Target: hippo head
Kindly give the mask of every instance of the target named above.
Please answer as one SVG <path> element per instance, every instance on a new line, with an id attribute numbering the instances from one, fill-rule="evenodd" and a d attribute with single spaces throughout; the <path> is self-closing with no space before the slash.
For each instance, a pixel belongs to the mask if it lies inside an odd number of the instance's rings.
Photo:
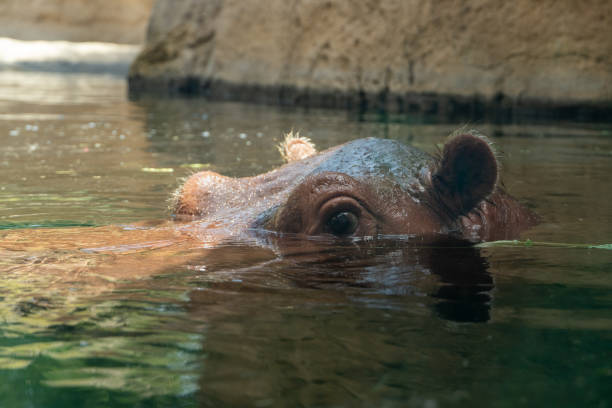
<path id="1" fill-rule="evenodd" d="M 273 171 L 253 177 L 231 178 L 212 172 L 197 173 L 190 177 L 176 193 L 172 210 L 179 218 L 194 217 L 207 228 L 221 227 L 234 231 L 256 228 L 286 233 L 313 235 L 332 235 L 341 237 L 407 234 L 417 236 L 453 236 L 474 241 L 514 237 L 535 219 L 532 213 L 497 188 L 498 162 L 488 140 L 475 131 L 453 135 L 438 155 L 433 156 L 394 140 L 369 138 L 357 140 L 317 153 L 307 139 L 289 136 L 281 148 L 288 163 Z"/>

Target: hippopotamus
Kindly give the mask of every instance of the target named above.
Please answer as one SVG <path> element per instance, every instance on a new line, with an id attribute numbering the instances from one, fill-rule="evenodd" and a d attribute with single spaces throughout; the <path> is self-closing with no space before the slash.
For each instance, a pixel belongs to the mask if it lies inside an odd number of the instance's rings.
<path id="1" fill-rule="evenodd" d="M 418 292 L 431 295 L 440 316 L 461 321 L 486 321 L 489 317 L 490 292 L 494 286 L 487 262 L 473 242 L 512 238 L 537 221 L 537 216 L 499 187 L 499 166 L 494 150 L 487 138 L 474 131 L 453 134 L 438 153 L 431 155 L 396 141 L 371 138 L 356 140 L 318 153 L 309 139 L 290 134 L 279 147 L 287 164 L 264 174 L 242 178 L 231 178 L 209 171 L 192 174 L 174 194 L 171 205 L 177 222 L 169 221 L 116 226 L 21 230 L 10 230 L 0 233 L 0 257 L 4 262 L 2 270 L 17 290 L 18 314 L 25 314 L 44 306 L 50 292 L 57 298 L 73 299 L 74 288 L 79 287 L 79 296 L 98 296 L 152 275 L 192 271 L 212 285 L 233 285 L 237 282 L 269 283 L 267 272 L 274 275 L 274 286 L 328 288 L 358 287 L 369 293 L 406 294 Z M 28 300 L 42 298 L 43 303 Z"/>
<path id="2" fill-rule="evenodd" d="M 309 139 L 290 133 L 279 148 L 287 163 L 276 169 L 253 177 L 230 178 L 211 171 L 198 172 L 189 177 L 174 194 L 171 207 L 177 220 L 196 220 L 202 231 L 221 228 L 230 231 L 264 230 L 281 234 L 322 235 L 342 238 L 392 236 L 397 235 L 427 238 L 445 237 L 473 242 L 515 238 L 522 231 L 537 222 L 537 216 L 504 191 L 499 182 L 499 163 L 490 140 L 475 130 L 454 133 L 436 154 L 429 154 L 395 140 L 368 138 L 356 140 L 318 152 Z"/>

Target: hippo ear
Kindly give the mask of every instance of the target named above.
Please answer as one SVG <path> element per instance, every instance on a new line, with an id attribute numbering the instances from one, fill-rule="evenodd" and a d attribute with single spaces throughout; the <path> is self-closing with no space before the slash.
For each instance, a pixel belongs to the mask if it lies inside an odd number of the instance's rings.
<path id="1" fill-rule="evenodd" d="M 475 207 L 494 190 L 497 182 L 498 164 L 494 153 L 485 137 L 472 133 L 466 133 L 454 137 L 445 144 L 439 164 L 432 174 L 432 185 L 434 195 L 442 206 L 442 210 L 452 218 L 466 214 Z"/>

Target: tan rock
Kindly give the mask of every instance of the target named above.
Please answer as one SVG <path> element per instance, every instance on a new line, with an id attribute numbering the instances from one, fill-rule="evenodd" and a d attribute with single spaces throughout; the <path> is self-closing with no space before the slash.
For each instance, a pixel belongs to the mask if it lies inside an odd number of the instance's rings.
<path id="1" fill-rule="evenodd" d="M 392 110 L 411 110 L 411 104 L 433 103 L 433 110 L 440 109 L 439 101 L 481 101 L 515 105 L 531 101 L 536 104 L 602 104 L 609 107 L 612 100 L 612 1 L 518 0 L 507 2 L 492 0 L 304 0 L 158 0 L 154 8 L 145 49 L 132 66 L 130 77 L 132 90 L 156 88 L 207 93 L 221 97 L 315 104 L 375 103 Z"/>
<path id="2" fill-rule="evenodd" d="M 154 0 L 31 0 L 26 2 L 17 0 L 1 0 L 0 5 L 0 37 L 10 37 L 25 40 L 54 40 L 112 42 L 117 43 L 140 44 L 144 42 L 146 29 Z"/>

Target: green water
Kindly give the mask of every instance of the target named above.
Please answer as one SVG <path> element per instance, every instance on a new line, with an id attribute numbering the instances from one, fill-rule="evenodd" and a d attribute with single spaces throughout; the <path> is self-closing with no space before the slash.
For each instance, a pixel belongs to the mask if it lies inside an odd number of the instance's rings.
<path id="1" fill-rule="evenodd" d="M 220 406 L 295 407 L 612 407 L 612 251 L 606 250 L 538 246 L 444 249 L 419 248 L 406 243 L 384 241 L 326 248 L 325 256 L 283 257 L 261 236 L 208 248 L 149 249 L 125 256 L 111 250 L 99 254 L 68 249 L 72 236 L 91 234 L 90 226 L 129 225 L 168 219 L 167 199 L 181 178 L 203 168 L 235 176 L 253 175 L 273 168 L 282 162 L 275 147 L 287 130 L 299 130 L 322 149 L 352 139 L 369 136 L 393 138 L 430 151 L 463 123 L 438 123 L 429 118 L 364 116 L 339 111 L 301 110 L 190 99 L 127 101 L 125 83 L 115 77 L 4 72 L 0 72 L 0 407 L 215 407 Z M 599 124 L 549 123 L 498 125 L 478 122 L 466 124 L 490 136 L 500 154 L 504 187 L 542 216 L 542 223 L 522 236 L 535 242 L 601 244 L 612 243 L 612 126 Z M 93 276 L 93 263 L 111 265 L 109 276 Z"/>

